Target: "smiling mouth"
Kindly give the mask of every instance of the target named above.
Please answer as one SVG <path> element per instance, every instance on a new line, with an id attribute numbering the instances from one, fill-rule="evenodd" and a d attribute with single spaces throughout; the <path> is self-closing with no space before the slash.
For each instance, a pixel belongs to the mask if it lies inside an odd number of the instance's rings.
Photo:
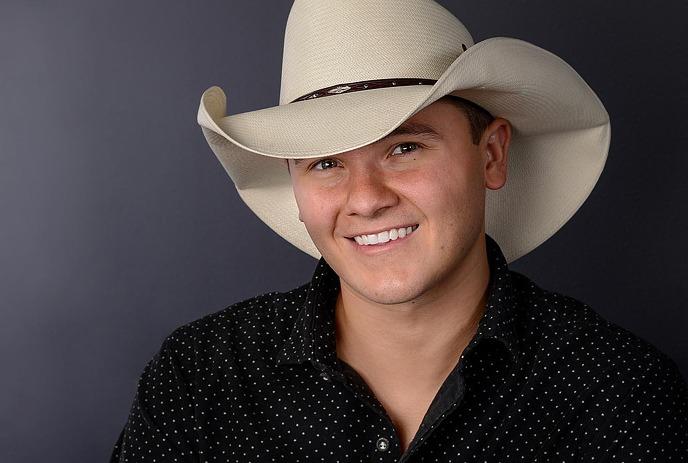
<path id="1" fill-rule="evenodd" d="M 391 241 L 396 241 L 404 238 L 413 233 L 419 228 L 419 224 L 415 224 L 415 225 L 403 228 L 395 229 L 391 229 L 377 234 L 365 235 L 360 235 L 352 238 L 348 238 L 349 240 L 354 241 L 359 245 L 364 246 L 374 246 L 387 243 Z"/>

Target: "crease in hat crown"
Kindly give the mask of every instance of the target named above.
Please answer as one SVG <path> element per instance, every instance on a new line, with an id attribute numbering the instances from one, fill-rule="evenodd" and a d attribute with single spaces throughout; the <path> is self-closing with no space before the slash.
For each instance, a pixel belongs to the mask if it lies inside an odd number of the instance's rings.
<path id="1" fill-rule="evenodd" d="M 455 16 L 433 0 L 295 0 L 288 18 L 285 32 L 279 105 L 283 105 L 316 90 L 346 83 L 390 78 L 413 78 L 437 80 L 463 51 L 462 44 L 469 48 L 474 42 L 469 32 Z"/>

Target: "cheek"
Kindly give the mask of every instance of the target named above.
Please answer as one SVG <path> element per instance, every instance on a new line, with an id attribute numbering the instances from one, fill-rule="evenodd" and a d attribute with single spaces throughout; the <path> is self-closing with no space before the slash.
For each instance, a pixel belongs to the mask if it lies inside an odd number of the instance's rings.
<path id="1" fill-rule="evenodd" d="M 294 193 L 301 219 L 311 235 L 316 235 L 323 232 L 323 229 L 333 227 L 336 214 L 334 203 L 328 194 L 315 188 L 309 188 L 298 185 L 294 185 Z"/>
<path id="2" fill-rule="evenodd" d="M 484 212 L 484 182 L 479 164 L 475 162 L 459 163 L 454 160 L 449 160 L 440 166 L 425 172 L 420 176 L 415 175 L 413 181 L 409 180 L 404 186 L 409 198 L 413 198 L 417 205 L 426 216 L 441 228 L 448 229 L 454 229 L 479 219 Z"/>
<path id="3" fill-rule="evenodd" d="M 482 159 L 476 148 L 471 147 L 462 147 L 462 149 L 457 149 L 452 156 L 444 165 L 444 168 L 436 172 L 437 177 L 446 185 L 446 190 L 452 192 L 456 196 L 461 196 L 467 199 L 473 198 L 484 189 L 484 174 L 482 164 Z"/>
<path id="4" fill-rule="evenodd" d="M 476 188 L 475 173 L 469 171 L 470 166 L 462 166 L 455 162 L 451 163 L 444 162 L 439 164 L 431 169 L 416 172 L 402 180 L 399 185 L 407 194 L 408 198 L 415 198 L 425 206 L 434 209 L 446 209 L 448 203 L 455 203 L 473 195 Z"/>

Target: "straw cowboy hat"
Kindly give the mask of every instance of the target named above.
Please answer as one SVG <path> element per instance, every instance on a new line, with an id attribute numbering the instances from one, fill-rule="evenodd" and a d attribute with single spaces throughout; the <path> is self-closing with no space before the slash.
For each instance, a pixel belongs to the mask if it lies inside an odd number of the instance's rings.
<path id="1" fill-rule="evenodd" d="M 303 223 L 298 220 L 298 210 L 284 158 L 310 158 L 332 155 L 365 146 L 385 136 L 412 115 L 445 95 L 452 94 L 474 102 L 512 124 L 512 140 L 509 150 L 507 183 L 499 190 L 486 190 L 485 230 L 500 246 L 509 263 L 540 245 L 566 223 L 588 197 L 604 168 L 610 141 L 610 119 L 601 101 L 576 71 L 556 55 L 530 43 L 513 38 L 495 37 L 475 43 L 464 25 L 447 10 L 432 0 L 295 0 L 289 15 L 285 33 L 279 106 L 227 116 L 226 93 L 215 85 L 202 94 L 197 120 L 211 148 L 234 183 L 241 198 L 256 215 L 284 239 L 315 258 L 321 258 Z"/>

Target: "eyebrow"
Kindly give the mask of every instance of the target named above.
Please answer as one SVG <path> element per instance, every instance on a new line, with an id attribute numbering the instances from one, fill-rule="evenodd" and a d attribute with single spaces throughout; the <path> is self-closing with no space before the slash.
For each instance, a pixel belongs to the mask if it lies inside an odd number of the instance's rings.
<path id="1" fill-rule="evenodd" d="M 391 138 L 407 135 L 412 135 L 438 141 L 442 140 L 441 135 L 432 127 L 428 125 L 420 123 L 406 121 L 397 127 L 384 137 L 371 144 L 381 143 Z M 292 159 L 295 166 L 306 160 L 311 158 L 303 158 L 301 159 Z"/>

